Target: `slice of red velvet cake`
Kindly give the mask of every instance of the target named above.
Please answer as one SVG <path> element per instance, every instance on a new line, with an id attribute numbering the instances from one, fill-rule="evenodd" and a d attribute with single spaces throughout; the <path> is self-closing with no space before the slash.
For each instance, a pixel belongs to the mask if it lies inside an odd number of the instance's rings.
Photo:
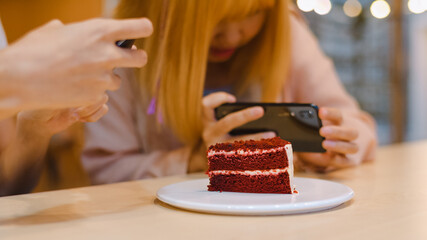
<path id="1" fill-rule="evenodd" d="M 246 141 L 237 141 L 233 143 L 219 143 L 209 147 L 207 155 L 209 166 L 208 173 L 210 180 L 208 187 L 208 191 L 222 191 L 237 192 L 260 193 L 282 193 L 293 194 L 293 188 L 292 182 L 293 174 L 293 156 L 291 143 L 278 137 L 273 138 L 256 141 L 252 140 Z"/>

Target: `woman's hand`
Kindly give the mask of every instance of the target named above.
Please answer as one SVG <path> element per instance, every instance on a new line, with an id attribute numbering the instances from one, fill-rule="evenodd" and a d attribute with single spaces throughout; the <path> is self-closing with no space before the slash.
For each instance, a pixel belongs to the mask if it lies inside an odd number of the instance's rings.
<path id="1" fill-rule="evenodd" d="M 108 97 L 105 93 L 103 98 L 95 104 L 86 107 L 62 109 L 58 110 L 42 110 L 26 111 L 18 113 L 18 119 L 17 123 L 18 127 L 18 133 L 27 134 L 35 134 L 39 136 L 44 136 L 49 137 L 64 130 L 76 122 L 95 122 L 108 112 L 108 107 L 106 104 Z"/>
<path id="2" fill-rule="evenodd" d="M 350 126 L 342 126 L 343 118 L 340 109 L 323 107 L 319 111 L 319 116 L 324 126 L 320 130 L 320 135 L 324 137 L 325 139 L 321 145 L 326 149 L 326 153 L 301 153 L 297 155 L 300 161 L 301 167 L 319 172 L 324 172 L 356 165 L 357 163 L 351 161 L 346 155 L 349 154 L 353 154 L 358 152 L 358 147 L 353 141 L 358 138 L 358 133 L 357 129 Z"/>
<path id="3" fill-rule="evenodd" d="M 234 96 L 224 92 L 218 92 L 205 96 L 203 99 L 203 132 L 202 136 L 205 146 L 208 147 L 220 142 L 232 142 L 238 140 L 243 140 L 267 138 L 275 137 L 276 136 L 274 132 L 266 132 L 254 134 L 237 136 L 230 136 L 228 132 L 237 127 L 249 122 L 260 118 L 263 116 L 264 112 L 262 107 L 252 107 L 230 114 L 219 120 L 216 120 L 214 112 L 215 108 L 225 103 L 231 103 L 236 101 Z"/>

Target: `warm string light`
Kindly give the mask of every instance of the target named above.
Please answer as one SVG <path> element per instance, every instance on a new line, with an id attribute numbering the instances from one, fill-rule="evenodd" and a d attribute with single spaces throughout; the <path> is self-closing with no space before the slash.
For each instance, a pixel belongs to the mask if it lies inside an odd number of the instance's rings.
<path id="1" fill-rule="evenodd" d="M 332 4 L 331 0 L 297 0 L 296 2 L 299 9 L 304 12 L 309 12 L 313 11 L 320 15 L 325 15 L 329 13 L 332 8 Z M 370 6 L 370 11 L 372 15 L 376 18 L 381 19 L 387 18 L 390 14 L 391 10 L 389 3 L 385 0 L 374 0 Z M 363 9 L 361 3 L 357 0 L 347 0 L 343 6 L 343 10 L 345 14 L 349 17 L 356 17 L 360 15 Z M 408 3 L 407 3 L 409 11 L 416 14 L 427 12 L 427 0 L 408 0 Z"/>
<path id="2" fill-rule="evenodd" d="M 424 12 L 427 11 L 427 0 L 409 0 L 408 3 L 408 8 L 412 13 L 419 14 Z"/>
<path id="3" fill-rule="evenodd" d="M 348 0 L 344 3 L 343 8 L 343 10 L 346 15 L 350 17 L 356 17 L 360 15 L 362 11 L 362 7 L 361 3 L 357 0 Z"/>
<path id="4" fill-rule="evenodd" d="M 391 11 L 390 5 L 384 0 L 376 0 L 371 4 L 370 9 L 371 13 L 375 18 L 382 19 L 386 18 L 390 13 Z"/>
<path id="5" fill-rule="evenodd" d="M 300 10 L 304 12 L 310 12 L 314 10 L 315 2 L 317 0 L 297 0 L 297 5 Z"/>
<path id="6" fill-rule="evenodd" d="M 314 5 L 314 10 L 317 14 L 321 15 L 325 15 L 329 13 L 330 12 L 332 8 L 332 4 L 330 0 L 317 0 L 315 6 Z"/>
<path id="7" fill-rule="evenodd" d="M 313 11 L 320 15 L 324 15 L 328 14 L 331 10 L 332 8 L 332 4 L 330 0 L 297 0 L 297 5 L 300 10 L 304 12 L 309 12 Z"/>

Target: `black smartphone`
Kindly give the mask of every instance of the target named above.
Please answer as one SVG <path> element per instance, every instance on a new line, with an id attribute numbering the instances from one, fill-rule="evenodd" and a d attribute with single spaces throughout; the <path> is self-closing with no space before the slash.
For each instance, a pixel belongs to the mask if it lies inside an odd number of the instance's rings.
<path id="1" fill-rule="evenodd" d="M 251 134 L 268 131 L 273 131 L 284 140 L 291 141 L 294 152 L 325 152 L 325 150 L 322 146 L 323 137 L 319 135 L 319 129 L 323 126 L 318 116 L 318 108 L 315 104 L 292 103 L 228 103 L 220 106 L 215 109 L 215 115 L 217 119 L 220 119 L 231 113 L 250 107 L 257 106 L 263 107 L 264 111 L 264 116 L 259 119 L 253 121 L 236 128 L 229 133 L 232 135 L 238 135 Z"/>
<path id="2" fill-rule="evenodd" d="M 126 40 L 121 40 L 116 42 L 116 44 L 118 47 L 125 48 L 129 48 L 129 49 L 134 45 L 135 39 L 130 39 Z"/>

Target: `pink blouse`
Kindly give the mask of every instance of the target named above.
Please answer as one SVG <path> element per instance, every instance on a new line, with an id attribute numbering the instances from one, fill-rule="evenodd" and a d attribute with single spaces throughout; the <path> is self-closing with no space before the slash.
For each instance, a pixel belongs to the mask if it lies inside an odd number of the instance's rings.
<path id="1" fill-rule="evenodd" d="M 181 174 L 186 174 L 189 160 L 196 155 L 191 149 L 180 143 L 170 130 L 165 127 L 157 129 L 154 116 L 146 114 L 147 104 L 141 104 L 135 86 L 135 77 L 130 70 L 119 70 L 123 80 L 121 89 L 115 92 L 110 93 L 109 112 L 96 123 L 87 123 L 86 128 L 86 141 L 82 158 L 83 166 L 88 172 L 93 183 L 97 184 Z M 347 158 L 356 164 L 366 161 L 373 160 L 377 142 L 375 123 L 371 116 L 360 110 L 357 103 L 345 90 L 336 74 L 332 62 L 321 51 L 315 38 L 304 23 L 292 16 L 291 20 L 292 42 L 292 56 L 291 75 L 283 89 L 283 95 L 278 102 L 295 102 L 314 103 L 320 107 L 325 106 L 340 108 L 343 113 L 343 125 L 356 127 L 359 131 L 359 135 L 355 142 L 360 150 L 355 154 L 348 154 Z M 254 87 L 246 100 L 256 101 L 261 94 Z"/>

